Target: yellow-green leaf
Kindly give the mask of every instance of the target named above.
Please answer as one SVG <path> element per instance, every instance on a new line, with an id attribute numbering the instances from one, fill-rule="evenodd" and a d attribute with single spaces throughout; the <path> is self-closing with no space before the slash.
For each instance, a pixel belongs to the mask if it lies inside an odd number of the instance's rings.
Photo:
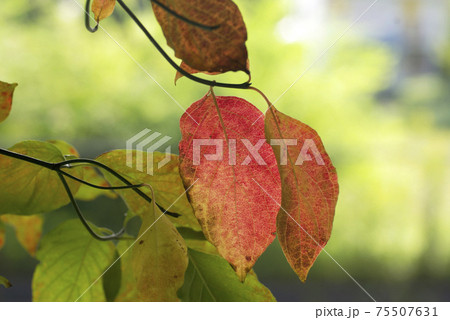
<path id="1" fill-rule="evenodd" d="M 137 287 L 132 265 L 132 260 L 133 256 L 132 251 L 132 246 L 135 240 L 122 240 L 117 243 L 117 250 L 120 256 L 121 282 L 120 288 L 118 293 L 115 299 L 116 302 L 132 302 L 138 300 L 138 294 Z"/>
<path id="2" fill-rule="evenodd" d="M 81 185 L 76 195 L 76 199 L 85 201 L 89 201 L 93 200 L 102 195 L 107 197 L 113 199 L 117 198 L 117 194 L 110 190 L 100 189 L 94 188 L 85 184 L 81 184 Z M 111 186 L 107 180 L 92 167 L 83 167 L 83 177 L 84 181 L 88 182 L 95 185 L 105 187 L 109 187 Z"/>
<path id="3" fill-rule="evenodd" d="M 105 296 L 102 285 L 102 281 L 95 282 L 112 262 L 115 250 L 113 243 L 97 240 L 90 235 L 79 220 L 68 220 L 43 237 L 41 244 L 36 256 L 40 262 L 35 271 L 32 284 L 33 300 L 41 302 L 46 301 L 105 301 Z"/>
<path id="4" fill-rule="evenodd" d="M 13 93 L 15 88 L 18 85 L 15 83 L 11 84 L 0 81 L 0 122 L 4 121 L 8 116 L 10 112 L 12 104 Z"/>
<path id="5" fill-rule="evenodd" d="M 94 14 L 95 20 L 98 22 L 108 17 L 113 13 L 115 6 L 116 0 L 93 0 L 91 8 Z"/>
<path id="6" fill-rule="evenodd" d="M 132 263 L 138 294 L 138 301 L 178 301 L 177 290 L 183 285 L 185 272 L 188 265 L 187 248 L 183 239 L 169 220 L 156 206 L 151 206 L 150 210 L 146 211 L 143 216 L 143 222 L 139 234 L 139 241 L 134 245 L 132 253 Z"/>
<path id="7" fill-rule="evenodd" d="M 66 157 L 72 157 L 79 158 L 79 154 L 78 152 L 73 146 L 66 142 L 61 140 L 48 140 L 47 142 L 52 144 L 58 148 L 61 152 L 62 155 Z"/>
<path id="8" fill-rule="evenodd" d="M 131 159 L 142 159 L 142 169 L 147 169 L 148 159 L 153 158 L 153 175 L 148 174 L 144 171 L 140 171 L 127 165 L 127 150 L 115 150 L 99 156 L 96 160 L 108 166 L 128 178 L 132 183 L 137 184 L 144 183 L 152 186 L 154 190 L 157 203 L 166 210 L 180 214 L 182 216 L 175 218 L 170 217 L 170 219 L 176 226 L 188 227 L 198 231 L 201 230 L 187 197 L 178 169 L 178 156 L 176 155 L 157 152 L 150 153 L 134 151 L 129 151 Z M 130 208 L 135 214 L 142 214 L 150 203 L 139 197 L 133 197 L 127 201 Z M 124 185 L 111 175 L 105 175 L 112 186 Z M 141 190 L 151 197 L 151 193 L 149 188 L 141 188 Z M 162 162 L 167 161 L 160 169 L 157 165 Z M 119 192 L 122 196 L 129 191 L 124 192 Z"/>
<path id="9" fill-rule="evenodd" d="M 0 155 L 0 214 L 10 213 L 12 214 L 29 215 L 51 211 L 57 209 L 66 204 L 69 203 L 69 199 L 56 172 L 32 163 L 2 155 Z M 38 141 L 24 141 L 13 146 L 9 150 L 52 163 L 63 161 L 64 158 L 60 150 L 51 143 Z M 75 195 L 79 187 L 79 183 L 68 179 L 68 183 L 71 190 Z M 70 169 L 72 174 L 79 176 L 78 169 Z"/>
<path id="10" fill-rule="evenodd" d="M 227 261 L 219 256 L 206 254 L 195 250 L 188 249 L 189 265 L 185 275 L 185 281 L 183 287 L 179 290 L 178 294 L 182 301 L 191 302 L 198 302 L 202 301 L 213 302 L 229 302 L 234 301 L 238 302 L 259 301 L 276 301 L 269 289 L 259 282 L 255 273 L 251 270 L 248 274 L 244 283 L 241 283 L 234 271 L 230 268 Z"/>
<path id="11" fill-rule="evenodd" d="M 0 217 L 0 220 L 7 224 L 12 226 L 15 230 L 16 236 L 19 242 L 31 256 L 35 255 L 37 247 L 41 237 L 42 231 L 43 219 L 41 215 L 22 216 L 16 215 L 7 214 Z"/>

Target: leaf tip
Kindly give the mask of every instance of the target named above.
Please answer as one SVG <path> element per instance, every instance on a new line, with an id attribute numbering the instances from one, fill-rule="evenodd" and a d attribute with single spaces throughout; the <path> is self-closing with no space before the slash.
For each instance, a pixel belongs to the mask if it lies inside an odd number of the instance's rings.
<path id="1" fill-rule="evenodd" d="M 9 288 L 13 286 L 7 279 L 1 276 L 0 277 L 0 284 L 4 286 L 5 288 Z"/>

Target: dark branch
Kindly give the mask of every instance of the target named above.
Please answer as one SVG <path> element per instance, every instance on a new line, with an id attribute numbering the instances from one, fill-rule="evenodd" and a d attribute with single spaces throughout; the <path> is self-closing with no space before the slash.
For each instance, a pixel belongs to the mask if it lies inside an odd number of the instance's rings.
<path id="1" fill-rule="evenodd" d="M 61 172 L 57 171 L 57 173 L 74 208 L 79 218 L 89 233 L 95 238 L 102 241 L 106 241 L 114 239 L 120 239 L 121 235 L 125 232 L 125 228 L 124 226 L 118 233 L 110 232 L 113 234 L 106 236 L 98 235 L 91 227 L 88 222 L 83 215 L 67 183 L 67 182 Z"/>
<path id="2" fill-rule="evenodd" d="M 37 165 L 56 172 L 60 179 L 79 218 L 90 234 L 97 239 L 102 240 L 120 239 L 124 231 L 124 226 L 119 232 L 115 233 L 111 231 L 112 235 L 104 236 L 98 235 L 91 227 L 83 215 L 66 181 L 65 176 L 76 181 L 97 189 L 113 190 L 126 189 L 131 189 L 150 204 L 153 200 L 138 188 L 146 186 L 142 184 L 135 185 L 117 172 L 109 167 L 97 161 L 89 159 L 71 159 L 56 163 L 47 162 L 36 158 L 14 152 L 6 149 L 0 148 L 0 155 L 3 155 Z M 119 186 L 105 187 L 92 184 L 73 175 L 63 170 L 65 168 L 71 168 L 71 164 L 87 164 L 96 166 L 109 172 L 126 185 L 124 186 Z M 163 213 L 173 217 L 180 217 L 178 213 L 169 212 L 155 202 L 158 207 Z"/>
<path id="3" fill-rule="evenodd" d="M 91 19 L 90 12 L 90 0 L 86 0 L 85 13 L 85 25 L 86 29 L 92 33 L 95 33 L 98 29 L 99 26 L 97 22 L 97 24 L 93 29 L 90 24 Z"/>

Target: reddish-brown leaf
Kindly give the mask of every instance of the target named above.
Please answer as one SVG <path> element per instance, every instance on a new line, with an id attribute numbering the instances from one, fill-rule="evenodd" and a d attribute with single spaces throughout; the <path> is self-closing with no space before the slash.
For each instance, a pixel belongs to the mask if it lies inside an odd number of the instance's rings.
<path id="1" fill-rule="evenodd" d="M 1 221 L 14 227 L 17 239 L 19 242 L 31 256 L 35 256 L 36 250 L 41 237 L 42 231 L 43 220 L 41 215 L 23 216 L 8 214 L 0 217 Z"/>
<path id="2" fill-rule="evenodd" d="M 184 21 L 161 6 L 152 1 L 153 10 L 158 21 L 161 26 L 168 45 L 175 50 L 175 56 L 181 59 L 193 69 L 209 72 L 247 71 L 247 50 L 245 44 L 247 37 L 246 27 L 238 7 L 230 0 L 158 0 L 164 7 L 189 20 L 207 26 L 217 26 L 213 30 L 200 27 Z"/>
<path id="3" fill-rule="evenodd" d="M 266 112 L 265 128 L 267 140 L 276 139 L 292 139 L 297 140 L 295 145 L 290 145 L 294 140 L 284 143 L 279 141 L 271 144 L 276 155 L 282 182 L 282 199 L 280 211 L 277 217 L 277 234 L 286 258 L 301 280 L 305 281 L 309 270 L 317 257 L 330 238 L 338 195 L 338 186 L 336 170 L 332 164 L 317 133 L 307 125 L 272 108 Z M 287 148 L 287 152 L 282 152 L 283 147 Z"/>
<path id="4" fill-rule="evenodd" d="M 94 17 L 97 22 L 104 19 L 108 17 L 113 13 L 115 6 L 116 0 L 93 0 L 91 8 L 94 14 Z"/>
<path id="5" fill-rule="evenodd" d="M 256 261 L 275 237 L 276 226 L 275 222 L 281 196 L 280 179 L 273 151 L 265 141 L 263 122 L 260 111 L 247 101 L 236 97 L 216 97 L 222 120 L 219 116 L 212 96 L 206 96 L 192 105 L 181 118 L 180 123 L 182 139 L 179 146 L 180 152 L 180 173 L 194 209 L 195 214 L 201 225 L 206 238 L 217 247 L 218 251 L 234 268 L 242 282 Z M 246 145 L 259 146 L 259 155 L 264 163 L 258 164 L 252 154 L 247 149 L 242 139 L 246 139 Z M 223 150 L 216 153 L 216 145 L 200 146 L 198 153 L 193 152 L 201 143 L 200 138 L 206 143 L 223 143 Z M 258 187 L 257 182 L 269 191 L 275 202 L 262 190 Z M 218 160 L 206 160 L 213 154 L 218 154 Z"/>
<path id="6" fill-rule="evenodd" d="M 16 83 L 11 84 L 0 81 L 0 122 L 4 121 L 8 116 L 10 112 L 12 103 L 13 94 L 14 90 L 17 85 Z"/>

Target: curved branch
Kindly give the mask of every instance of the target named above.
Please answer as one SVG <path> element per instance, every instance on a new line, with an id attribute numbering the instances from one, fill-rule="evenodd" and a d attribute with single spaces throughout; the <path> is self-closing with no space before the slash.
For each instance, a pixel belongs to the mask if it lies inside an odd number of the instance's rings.
<path id="1" fill-rule="evenodd" d="M 88 222 L 83 215 L 68 185 L 66 180 L 62 174 L 60 173 L 62 172 L 57 171 L 57 173 L 61 181 L 70 200 L 78 216 L 82 223 L 90 234 L 95 238 L 102 241 L 106 241 L 114 239 L 120 239 L 120 236 L 124 233 L 125 229 L 125 227 L 122 228 L 119 232 L 106 236 L 98 235 L 91 227 Z"/>
<path id="2" fill-rule="evenodd" d="M 112 234 L 107 236 L 103 236 L 96 234 L 94 230 L 90 227 L 88 222 L 82 214 L 80 209 L 69 187 L 65 178 L 66 177 L 94 188 L 110 190 L 131 189 L 148 202 L 151 203 L 153 200 L 138 188 L 142 187 L 147 185 L 141 184 L 135 185 L 111 168 L 97 161 L 89 159 L 71 159 L 56 163 L 52 163 L 12 151 L 6 149 L 0 148 L 0 154 L 9 157 L 24 161 L 56 172 L 61 181 L 78 216 L 83 224 L 91 235 L 97 239 L 101 240 L 124 239 L 121 236 L 126 228 L 124 226 L 119 232 L 115 233 L 111 231 Z M 63 171 L 63 167 L 70 168 L 70 164 L 88 164 L 97 166 L 109 172 L 125 184 L 125 186 L 109 187 L 99 186 L 83 180 L 67 172 Z M 155 201 L 154 203 L 163 213 L 176 218 L 180 216 L 180 214 L 171 212 L 166 210 Z"/>
<path id="3" fill-rule="evenodd" d="M 94 160 L 81 158 L 71 159 L 60 162 L 57 165 L 59 169 L 65 165 L 69 165 L 73 163 L 86 163 L 94 165 L 99 167 L 107 171 L 112 174 L 118 179 L 131 188 L 140 196 L 150 203 L 152 202 L 152 199 L 143 192 L 136 187 L 131 187 L 134 186 L 131 182 L 111 168 L 99 162 Z M 171 212 L 166 210 L 157 203 L 155 204 L 166 214 L 173 217 L 179 217 L 181 214 Z"/>
<path id="4" fill-rule="evenodd" d="M 95 33 L 98 29 L 99 26 L 97 22 L 97 25 L 93 28 L 91 27 L 90 22 L 91 18 L 90 13 L 90 0 L 86 0 L 85 11 L 85 26 L 88 31 L 92 33 Z"/>
<path id="5" fill-rule="evenodd" d="M 115 190 L 128 189 L 139 188 L 143 186 L 143 184 L 136 185 L 116 186 L 101 186 L 90 183 L 86 181 L 68 173 L 62 170 L 58 170 L 60 173 L 76 181 L 96 189 L 107 190 Z"/>

